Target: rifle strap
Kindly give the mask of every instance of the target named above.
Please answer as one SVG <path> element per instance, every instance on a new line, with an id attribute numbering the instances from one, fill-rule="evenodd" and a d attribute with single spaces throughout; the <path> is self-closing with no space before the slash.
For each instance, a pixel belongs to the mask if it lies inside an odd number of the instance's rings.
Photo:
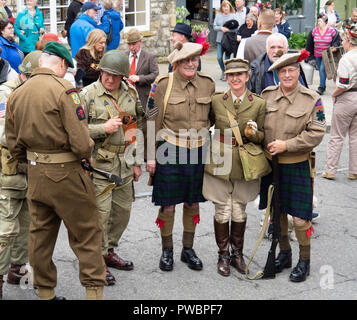
<path id="1" fill-rule="evenodd" d="M 250 280 L 257 280 L 262 278 L 264 274 L 262 270 L 259 271 L 253 276 L 252 277 L 248 275 L 249 273 L 249 267 L 263 239 L 269 224 L 269 220 L 271 209 L 271 204 L 274 191 L 274 186 L 270 184 L 268 191 L 268 199 L 267 208 L 266 210 L 264 222 L 255 248 L 252 254 L 246 267 L 245 273 L 246 277 Z"/>

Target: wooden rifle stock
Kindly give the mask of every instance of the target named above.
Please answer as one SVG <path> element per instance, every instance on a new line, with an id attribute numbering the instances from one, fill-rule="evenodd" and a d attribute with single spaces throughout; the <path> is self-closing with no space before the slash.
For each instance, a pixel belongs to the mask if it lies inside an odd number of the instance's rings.
<path id="1" fill-rule="evenodd" d="M 279 185 L 279 173 L 278 156 L 276 155 L 272 157 L 273 184 L 274 188 L 272 206 L 273 218 L 272 220 L 273 226 L 272 243 L 268 255 L 262 278 L 264 279 L 275 278 L 276 271 L 275 269 L 275 265 L 276 249 L 279 242 L 281 232 L 280 221 L 280 201 L 279 192 L 280 194 Z"/>

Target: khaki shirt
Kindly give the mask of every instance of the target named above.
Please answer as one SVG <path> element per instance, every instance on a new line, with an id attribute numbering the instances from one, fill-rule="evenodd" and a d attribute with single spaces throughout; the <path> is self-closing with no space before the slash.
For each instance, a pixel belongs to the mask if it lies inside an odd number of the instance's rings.
<path id="1" fill-rule="evenodd" d="M 339 62 L 337 72 L 336 83 L 337 87 L 348 90 L 352 88 L 357 88 L 357 48 L 349 51 L 345 54 L 343 56 Z"/>
<path id="2" fill-rule="evenodd" d="M 221 179 L 227 180 L 234 179 L 244 179 L 244 175 L 237 145 L 232 146 L 230 139 L 225 139 L 225 143 L 221 142 L 217 145 L 216 141 L 220 139 L 215 136 L 219 134 L 223 135 L 225 130 L 230 129 L 231 137 L 235 137 L 232 131 L 229 119 L 227 115 L 227 110 L 234 115 L 238 123 L 240 132 L 243 140 L 247 142 L 252 142 L 256 144 L 261 144 L 264 140 L 264 128 L 265 110 L 266 102 L 259 96 L 247 90 L 243 100 L 233 103 L 232 93 L 229 89 L 227 92 L 223 92 L 215 93 L 212 97 L 212 114 L 211 118 L 215 125 L 215 129 L 220 131 L 216 131 L 211 144 L 211 155 L 209 163 L 206 164 L 205 171 L 210 174 L 216 176 Z M 257 124 L 258 130 L 254 136 L 246 137 L 244 131 L 249 120 L 254 120 Z M 223 174 L 218 174 L 217 168 L 222 168 L 224 164 L 218 161 L 218 156 L 222 158 L 224 154 L 226 164 L 231 163 L 231 167 L 229 171 L 223 170 L 219 171 Z M 231 159 L 226 158 L 228 155 Z"/>
<path id="3" fill-rule="evenodd" d="M 84 111 L 76 89 L 68 81 L 58 77 L 51 69 L 45 68 L 39 68 L 34 71 L 29 79 L 12 92 L 7 103 L 5 130 L 8 147 L 15 159 L 22 161 L 26 161 L 26 150 L 43 153 L 54 153 L 73 152 L 80 159 L 82 158 L 89 159 L 94 143 L 90 138 L 87 126 L 84 120 L 85 118 Z"/>
<path id="4" fill-rule="evenodd" d="M 143 130 L 143 118 L 144 114 L 142 108 L 136 89 L 122 81 L 116 97 L 106 90 L 99 79 L 99 80 L 82 89 L 80 93 L 81 99 L 84 104 L 85 114 L 88 115 L 87 120 L 91 138 L 95 140 L 96 146 L 93 156 L 95 160 L 95 164 L 99 169 L 106 170 L 125 178 L 133 175 L 132 164 L 141 165 L 140 157 L 135 158 L 133 163 L 129 163 L 124 158 L 125 147 L 126 145 L 125 136 L 123 127 L 120 127 L 118 131 L 110 136 L 105 133 L 105 124 L 111 117 L 111 113 L 113 117 L 120 115 L 112 100 L 113 99 L 122 111 L 130 114 L 136 116 L 137 122 L 137 132 Z M 136 156 L 136 148 L 143 152 L 143 143 L 142 139 L 138 138 L 131 151 Z M 103 144 L 105 140 L 108 145 L 119 147 L 117 152 L 112 152 L 103 148 Z"/>
<path id="5" fill-rule="evenodd" d="M 194 129 L 198 131 L 202 129 L 209 129 L 211 124 L 209 118 L 211 107 L 211 96 L 215 91 L 215 85 L 214 81 L 210 76 L 200 72 L 197 72 L 194 78 L 190 81 L 183 78 L 177 70 L 174 71 L 173 84 L 168 100 L 166 110 L 164 115 L 164 100 L 169 78 L 168 74 L 158 77 L 153 84 L 147 108 L 148 128 L 150 121 L 155 121 L 155 136 L 157 136 L 158 131 L 163 128 L 169 129 L 178 137 L 187 138 L 188 135 L 178 131 L 183 129 L 186 130 Z"/>
<path id="6" fill-rule="evenodd" d="M 265 146 L 275 139 L 286 141 L 287 151 L 280 155 L 280 157 L 291 157 L 309 153 L 315 147 L 322 141 L 326 128 L 326 124 L 324 110 L 320 96 L 315 92 L 304 87 L 299 83 L 294 91 L 286 97 L 279 86 L 271 86 L 265 89 L 262 93 L 262 97 L 267 101 L 265 123 L 264 121 L 265 139 Z"/>

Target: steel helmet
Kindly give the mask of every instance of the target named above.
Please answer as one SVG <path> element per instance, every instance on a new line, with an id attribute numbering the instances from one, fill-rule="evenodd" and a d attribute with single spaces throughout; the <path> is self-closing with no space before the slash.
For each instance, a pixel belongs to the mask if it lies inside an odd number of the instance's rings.
<path id="1" fill-rule="evenodd" d="M 19 66 L 18 68 L 20 72 L 21 73 L 29 77 L 34 70 L 34 69 L 39 67 L 39 59 L 42 53 L 42 51 L 38 50 L 30 52 L 28 55 L 26 55 L 22 62 Z"/>
<path id="2" fill-rule="evenodd" d="M 101 70 L 111 74 L 124 76 L 127 77 L 129 76 L 129 62 L 128 55 L 121 51 L 117 50 L 111 50 L 104 54 L 104 55 L 101 59 L 98 68 Z"/>

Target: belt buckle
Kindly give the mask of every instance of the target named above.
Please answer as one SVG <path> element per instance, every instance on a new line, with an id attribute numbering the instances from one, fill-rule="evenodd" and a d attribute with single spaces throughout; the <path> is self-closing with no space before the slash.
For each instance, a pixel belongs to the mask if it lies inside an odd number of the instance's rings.
<path id="1" fill-rule="evenodd" d="M 39 157 L 39 156 L 35 151 L 34 153 L 35 157 L 35 162 Z"/>

